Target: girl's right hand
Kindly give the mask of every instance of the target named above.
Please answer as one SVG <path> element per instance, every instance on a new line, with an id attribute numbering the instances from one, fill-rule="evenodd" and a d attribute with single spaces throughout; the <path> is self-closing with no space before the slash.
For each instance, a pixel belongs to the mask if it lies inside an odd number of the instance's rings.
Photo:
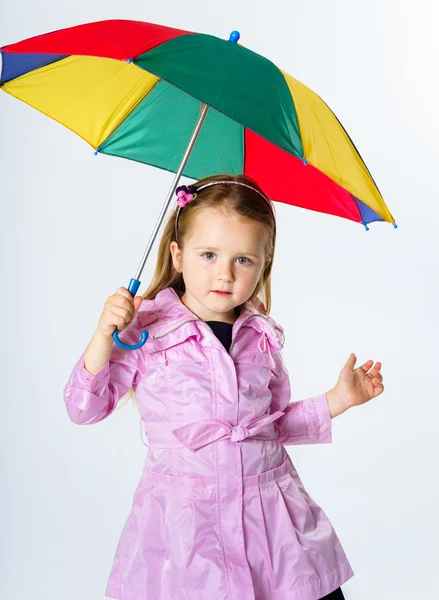
<path id="1" fill-rule="evenodd" d="M 116 328 L 121 331 L 127 327 L 133 320 L 143 300 L 141 296 L 133 297 L 126 287 L 119 287 L 114 295 L 109 296 L 106 301 L 98 323 L 97 330 L 104 338 L 111 338 Z"/>

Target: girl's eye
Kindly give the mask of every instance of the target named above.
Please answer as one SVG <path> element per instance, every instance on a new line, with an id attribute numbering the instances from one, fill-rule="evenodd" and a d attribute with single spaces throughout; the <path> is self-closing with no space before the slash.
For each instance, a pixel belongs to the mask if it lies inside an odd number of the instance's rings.
<path id="1" fill-rule="evenodd" d="M 207 260 L 211 260 L 207 256 L 214 255 L 212 256 L 216 255 L 212 252 L 206 252 L 201 254 L 202 257 L 206 257 Z M 244 257 L 238 257 L 238 260 L 243 259 L 248 262 L 242 263 L 239 264 L 243 265 L 251 264 L 251 262 L 248 258 Z"/>

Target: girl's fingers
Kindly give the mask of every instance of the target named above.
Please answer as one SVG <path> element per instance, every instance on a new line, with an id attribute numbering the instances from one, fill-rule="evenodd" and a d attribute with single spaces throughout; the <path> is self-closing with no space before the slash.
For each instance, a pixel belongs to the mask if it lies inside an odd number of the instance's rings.
<path id="1" fill-rule="evenodd" d="M 383 378 L 383 376 L 378 372 L 374 369 L 369 373 L 368 374 L 373 381 L 376 381 L 381 382 Z"/>
<path id="2" fill-rule="evenodd" d="M 131 312 L 124 308 L 113 305 L 110 311 L 110 313 L 122 318 L 125 324 L 129 322 L 131 318 Z"/>
<path id="3" fill-rule="evenodd" d="M 374 389 L 376 389 L 378 391 L 382 391 L 384 390 L 384 386 L 379 380 L 375 379 L 371 380 L 373 381 Z"/>
<path id="4" fill-rule="evenodd" d="M 375 373 L 373 374 L 381 375 L 380 370 L 382 366 L 382 364 L 378 362 L 372 367 L 374 368 L 371 368 L 370 373 Z M 367 361 L 369 362 L 365 364 L 367 364 L 370 362 L 372 363 L 371 367 L 373 365 L 373 361 Z"/>
<path id="5" fill-rule="evenodd" d="M 367 373 L 373 364 L 373 360 L 369 360 L 361 366 L 361 369 L 366 373 Z"/>
<path id="6" fill-rule="evenodd" d="M 140 296 L 136 296 L 133 301 L 133 303 L 136 311 L 139 308 L 143 300 L 144 299 Z"/>
<path id="7" fill-rule="evenodd" d="M 127 298 L 123 295 L 116 295 L 112 297 L 111 298 L 111 302 L 112 306 L 117 306 L 115 307 L 123 308 L 131 312 L 132 312 L 133 308 L 133 299 L 130 294 L 130 299 Z"/>
<path id="8" fill-rule="evenodd" d="M 132 296 L 128 289 L 122 286 L 118 288 L 115 294 L 115 295 L 119 295 L 123 296 L 129 300 L 132 301 Z"/>

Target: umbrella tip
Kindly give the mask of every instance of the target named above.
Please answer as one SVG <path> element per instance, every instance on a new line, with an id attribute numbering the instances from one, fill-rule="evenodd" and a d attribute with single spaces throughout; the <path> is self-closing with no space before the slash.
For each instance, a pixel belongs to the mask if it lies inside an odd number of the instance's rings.
<path id="1" fill-rule="evenodd" d="M 366 231 L 369 231 L 369 228 L 366 223 L 363 223 L 363 227 L 364 226 Z"/>
<path id="2" fill-rule="evenodd" d="M 396 223 L 397 222 L 393 222 L 393 227 L 396 228 L 398 227 Z"/>
<path id="3" fill-rule="evenodd" d="M 230 33 L 229 40 L 227 41 L 237 43 L 240 38 L 240 33 L 237 31 L 235 30 Z"/>

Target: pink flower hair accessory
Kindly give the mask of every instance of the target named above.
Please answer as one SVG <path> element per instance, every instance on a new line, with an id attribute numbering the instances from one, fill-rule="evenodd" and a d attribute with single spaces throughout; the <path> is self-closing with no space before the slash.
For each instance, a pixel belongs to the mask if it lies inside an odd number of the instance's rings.
<path id="1" fill-rule="evenodd" d="M 190 202 L 197 197 L 196 191 L 195 187 L 191 185 L 187 187 L 186 185 L 182 185 L 176 189 L 177 202 L 180 207 L 184 207 Z"/>

